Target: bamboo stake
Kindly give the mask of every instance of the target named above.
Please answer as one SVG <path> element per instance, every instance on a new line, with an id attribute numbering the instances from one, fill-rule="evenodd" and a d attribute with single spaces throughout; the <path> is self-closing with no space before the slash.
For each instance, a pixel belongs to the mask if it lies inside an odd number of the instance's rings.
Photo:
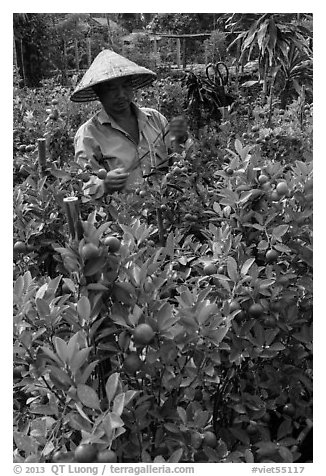
<path id="1" fill-rule="evenodd" d="M 177 55 L 176 59 L 177 61 L 177 65 L 178 69 L 180 69 L 181 63 L 181 51 L 180 38 L 177 38 L 177 42 L 176 40 L 177 46 L 176 51 Z"/>
<path id="2" fill-rule="evenodd" d="M 41 172 L 45 173 L 46 169 L 46 139 L 44 138 L 39 138 L 38 140 L 37 138 L 38 150 L 38 161 Z"/>
<path id="3" fill-rule="evenodd" d="M 64 208 L 67 218 L 70 236 L 72 240 L 78 240 L 82 239 L 83 233 L 82 225 L 80 220 L 79 209 L 79 202 L 78 197 L 67 197 L 63 199 Z"/>

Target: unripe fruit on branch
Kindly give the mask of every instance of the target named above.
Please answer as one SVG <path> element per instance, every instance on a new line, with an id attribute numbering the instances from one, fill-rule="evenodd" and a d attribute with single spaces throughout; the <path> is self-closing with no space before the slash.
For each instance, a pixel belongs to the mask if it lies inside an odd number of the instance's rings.
<path id="1" fill-rule="evenodd" d="M 266 252 L 266 261 L 269 262 L 275 261 L 278 257 L 279 255 L 277 251 L 272 249 Z"/>
<path id="2" fill-rule="evenodd" d="M 154 338 L 155 334 L 151 326 L 145 323 L 141 324 L 140 324 L 134 329 L 133 334 L 133 339 L 136 344 L 145 345 L 149 344 Z"/>
<path id="3" fill-rule="evenodd" d="M 132 374 L 133 374 L 140 370 L 141 366 L 142 366 L 142 362 L 137 353 L 135 352 L 131 352 L 125 359 L 123 364 L 123 368 L 127 373 Z"/>
<path id="4" fill-rule="evenodd" d="M 107 176 L 107 171 L 104 169 L 99 169 L 96 174 L 99 179 L 104 180 Z"/>
<path id="5" fill-rule="evenodd" d="M 119 251 L 121 244 L 119 239 L 113 236 L 109 236 L 111 237 L 106 237 L 104 240 L 104 245 L 108 246 L 111 253 L 115 253 Z"/>
<path id="6" fill-rule="evenodd" d="M 289 192 L 288 186 L 286 182 L 279 182 L 276 187 L 276 190 L 279 196 L 281 196 L 281 197 L 288 194 Z"/>
<path id="7" fill-rule="evenodd" d="M 115 452 L 111 450 L 107 449 L 109 450 L 105 450 L 98 453 L 96 460 L 96 462 L 101 463 L 116 463 L 117 461 L 117 456 Z"/>
<path id="8" fill-rule="evenodd" d="M 97 455 L 97 451 L 96 447 L 92 444 L 80 444 L 76 449 L 74 454 L 76 462 L 83 463 L 91 463 L 95 461 Z"/>
<path id="9" fill-rule="evenodd" d="M 250 316 L 254 318 L 256 318 L 261 317 L 264 311 L 262 306 L 258 303 L 255 303 L 251 305 L 248 310 Z"/>
<path id="10" fill-rule="evenodd" d="M 203 270 L 205 275 L 212 275 L 216 273 L 217 272 L 217 268 L 214 263 L 210 263 L 205 265 Z"/>
<path id="11" fill-rule="evenodd" d="M 88 243 L 83 246 L 81 251 L 81 255 L 85 261 L 91 259 L 97 258 L 99 255 L 99 250 L 97 246 L 95 244 L 91 243 Z"/>

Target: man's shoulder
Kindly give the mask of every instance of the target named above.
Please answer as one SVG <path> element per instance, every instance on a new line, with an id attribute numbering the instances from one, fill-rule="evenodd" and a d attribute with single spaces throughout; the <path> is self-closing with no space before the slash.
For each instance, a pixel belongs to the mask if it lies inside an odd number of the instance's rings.
<path id="1" fill-rule="evenodd" d="M 160 124 L 164 124 L 168 121 L 167 120 L 163 114 L 162 114 L 157 110 L 153 108 L 145 107 L 140 107 L 139 110 L 148 117 L 155 122 L 159 123 Z"/>
<path id="2" fill-rule="evenodd" d="M 99 126 L 99 122 L 98 117 L 100 113 L 100 111 L 99 111 L 95 113 L 95 114 L 82 124 L 80 126 L 77 131 L 76 135 L 82 134 L 83 133 L 91 129 L 96 128 Z"/>

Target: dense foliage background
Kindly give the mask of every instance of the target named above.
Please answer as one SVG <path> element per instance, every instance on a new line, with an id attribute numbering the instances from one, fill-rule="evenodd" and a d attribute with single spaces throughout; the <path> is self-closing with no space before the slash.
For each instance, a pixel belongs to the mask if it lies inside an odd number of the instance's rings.
<path id="1" fill-rule="evenodd" d="M 312 220 L 313 213 L 312 148 L 313 111 L 311 15 L 297 14 L 107 14 L 110 28 L 94 25 L 91 14 L 14 14 L 14 27 L 17 58 L 14 74 L 13 134 L 14 278 L 13 363 L 14 393 L 14 462 L 80 461 L 159 462 L 295 462 L 312 461 Z M 92 56 L 107 46 L 157 70 L 157 82 L 137 95 L 137 103 L 158 109 L 169 119 L 181 113 L 186 116 L 196 147 L 189 153 L 181 149 L 172 156 L 173 165 L 163 173 L 157 169 L 134 194 L 115 194 L 107 200 L 93 181 L 99 171 L 96 166 L 83 169 L 74 161 L 73 138 L 78 126 L 97 110 L 98 104 L 76 105 L 68 100 L 82 71 L 89 62 L 86 39 L 91 36 Z M 167 27 L 174 33 L 212 32 L 210 36 L 194 43 L 188 53 L 192 65 L 185 71 L 176 68 L 169 39 L 163 39 L 156 57 L 145 31 L 165 33 Z M 232 97 L 232 107 L 220 108 L 220 92 L 209 84 L 200 60 L 205 50 L 208 61 L 225 61 L 231 74 L 225 92 Z M 78 197 L 79 220 L 71 220 L 63 201 L 65 197 Z M 40 167 L 39 138 L 46 138 L 46 165 Z M 136 33 L 126 44 L 123 37 Z"/>

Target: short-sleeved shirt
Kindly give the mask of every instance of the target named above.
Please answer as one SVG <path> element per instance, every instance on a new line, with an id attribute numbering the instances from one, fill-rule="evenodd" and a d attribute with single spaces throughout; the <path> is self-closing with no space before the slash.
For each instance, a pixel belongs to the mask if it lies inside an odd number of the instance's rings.
<path id="1" fill-rule="evenodd" d="M 126 186 L 126 190 L 136 188 L 143 180 L 143 175 L 148 173 L 153 165 L 157 165 L 166 159 L 168 154 L 167 143 L 168 122 L 166 118 L 156 110 L 149 108 L 139 108 L 132 102 L 132 107 L 135 112 L 138 121 L 139 135 L 139 141 L 137 145 L 128 134 L 107 114 L 103 108 L 79 128 L 75 137 L 75 160 L 83 165 L 87 163 L 102 167 L 111 170 L 122 167 L 130 173 Z"/>

